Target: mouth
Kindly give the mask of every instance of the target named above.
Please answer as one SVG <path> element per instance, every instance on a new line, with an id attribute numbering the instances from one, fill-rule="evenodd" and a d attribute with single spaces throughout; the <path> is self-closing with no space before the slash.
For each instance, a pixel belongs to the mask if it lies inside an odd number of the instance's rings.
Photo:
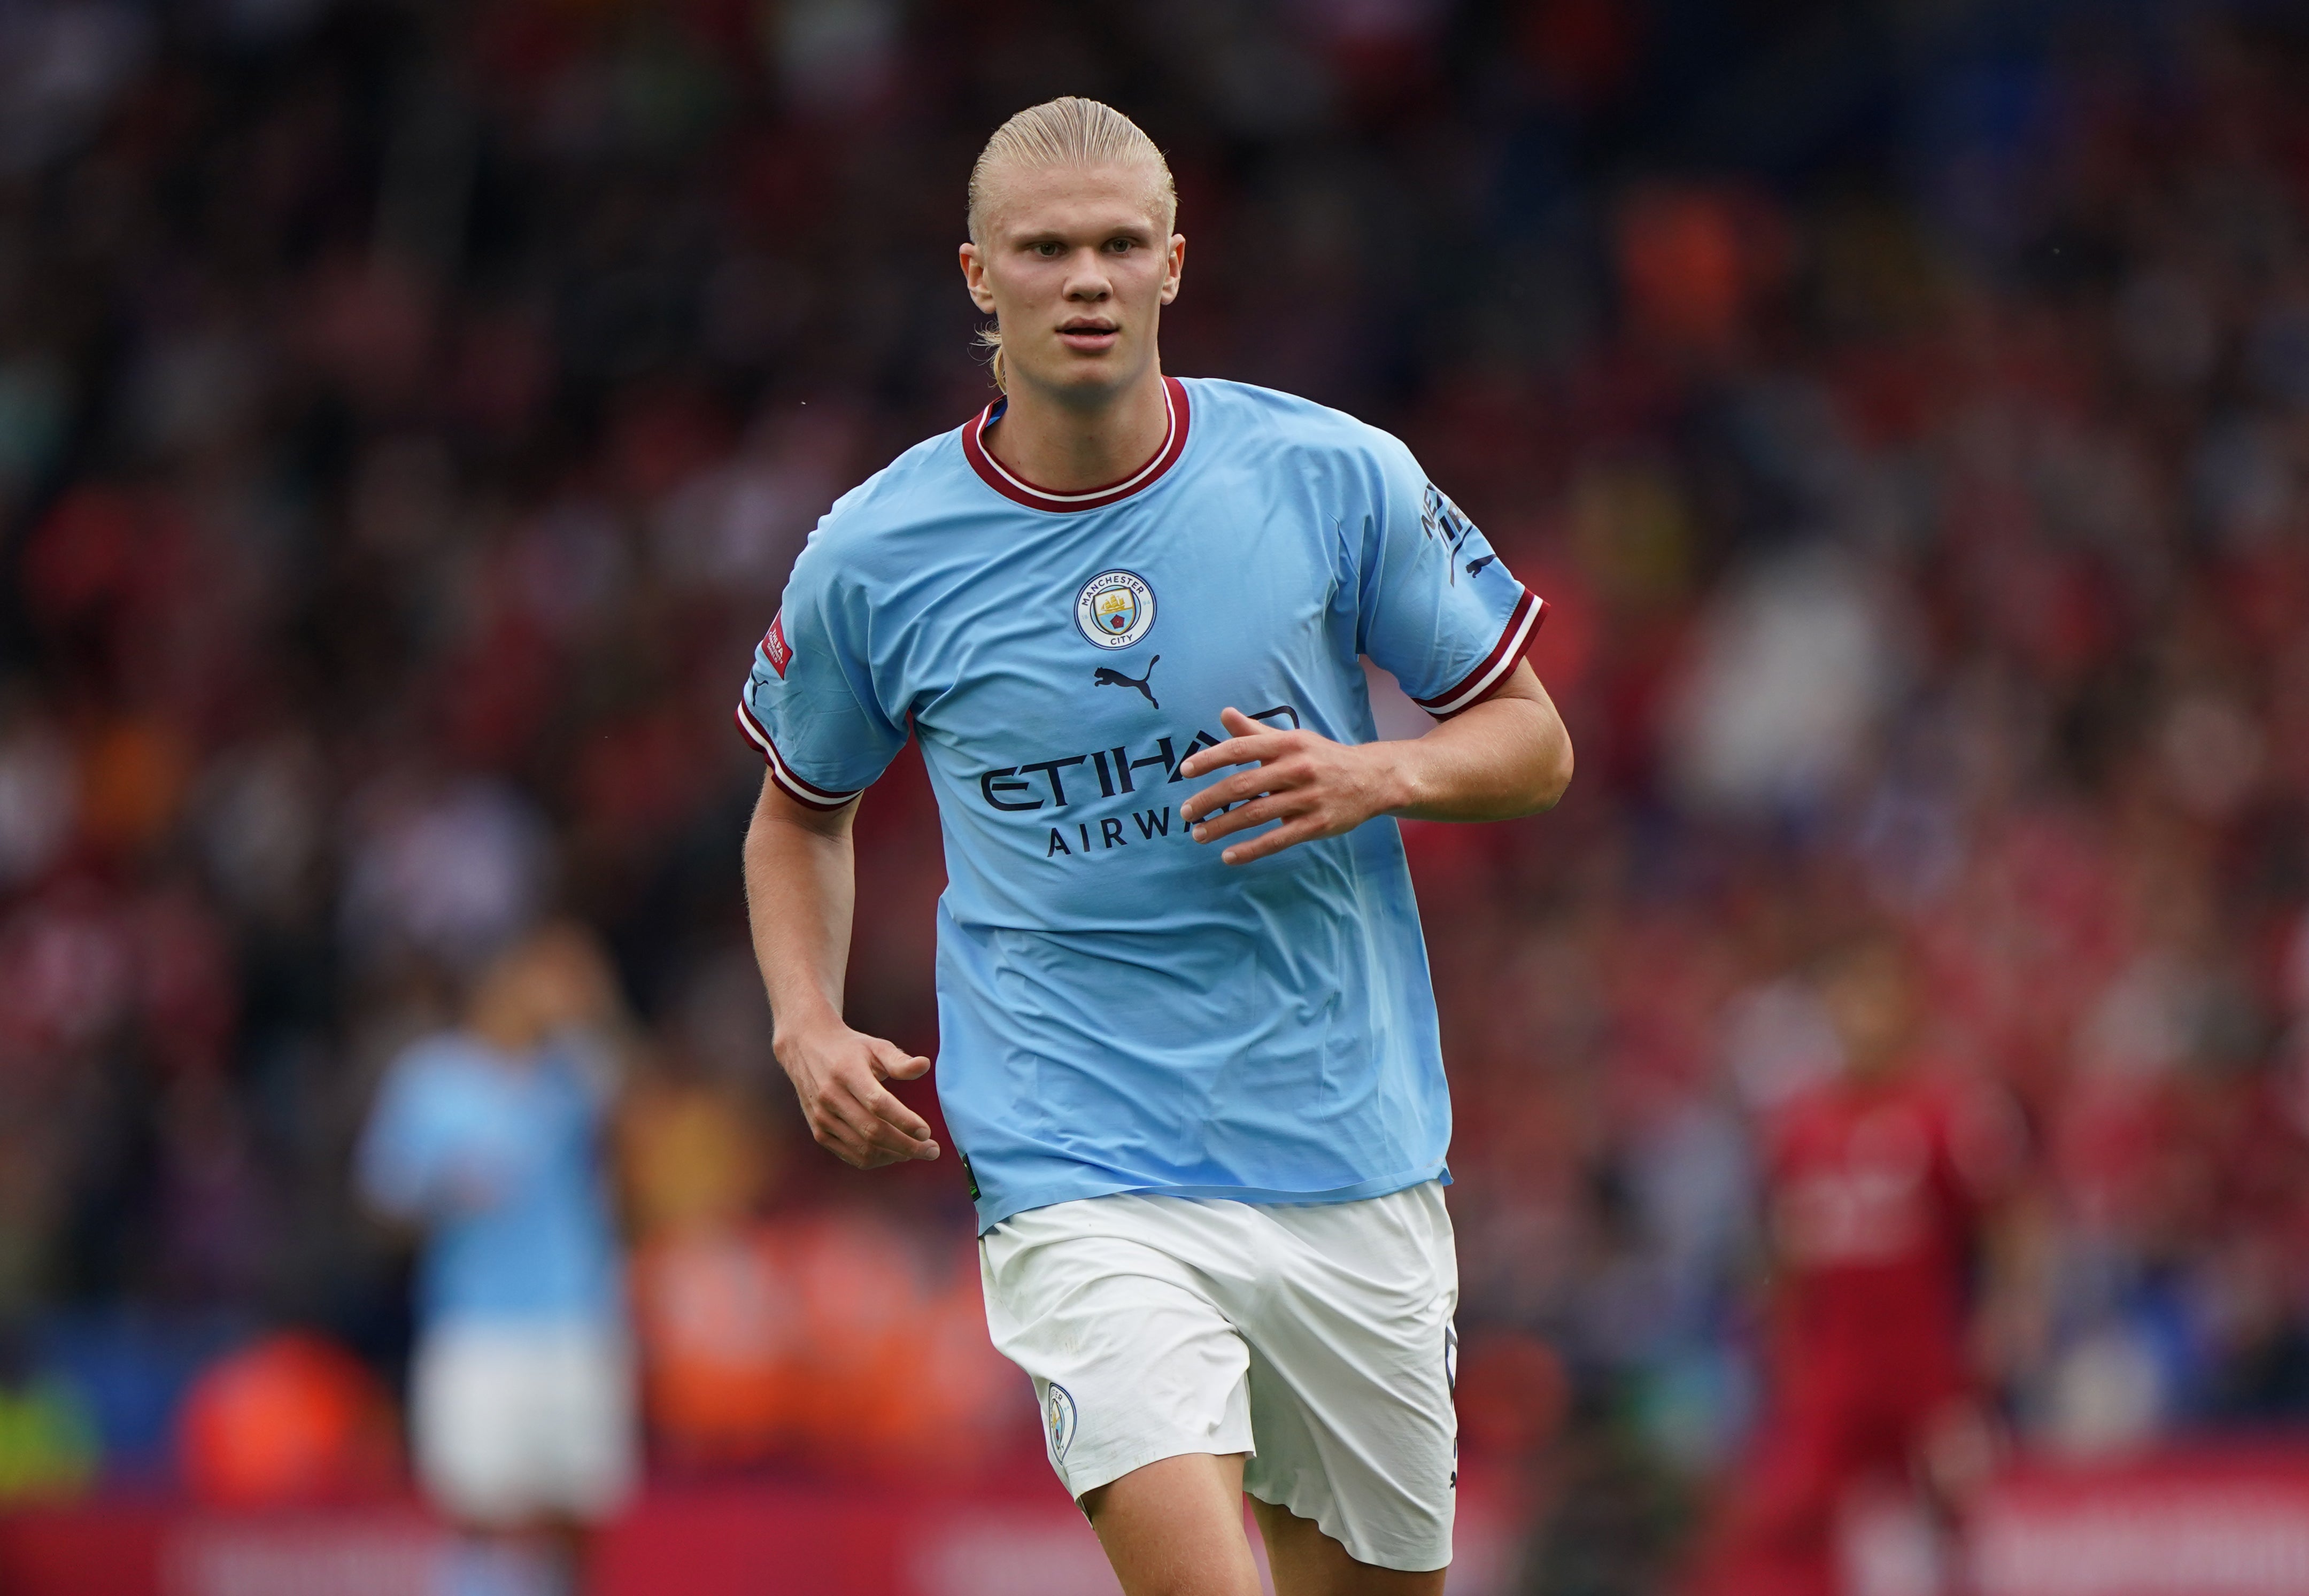
<path id="1" fill-rule="evenodd" d="M 1113 346 L 1119 337 L 1119 329 L 1113 323 L 1090 318 L 1081 318 L 1063 323 L 1058 330 L 1058 336 L 1068 348 L 1086 351 L 1104 350 Z"/>

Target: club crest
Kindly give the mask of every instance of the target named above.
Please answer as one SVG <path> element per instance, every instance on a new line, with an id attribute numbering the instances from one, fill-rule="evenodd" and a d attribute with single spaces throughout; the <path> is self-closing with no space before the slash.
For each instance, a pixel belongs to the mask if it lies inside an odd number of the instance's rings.
<path id="1" fill-rule="evenodd" d="M 1063 1386 L 1053 1383 L 1048 1385 L 1044 1416 L 1046 1431 L 1054 1461 L 1063 1461 L 1077 1430 L 1077 1411 L 1073 1399 Z"/>
<path id="2" fill-rule="evenodd" d="M 1155 619 L 1154 596 L 1149 584 L 1135 573 L 1119 569 L 1101 573 L 1085 582 L 1078 592 L 1074 616 L 1080 634 L 1095 647 L 1109 650 L 1126 648 L 1146 638 Z"/>

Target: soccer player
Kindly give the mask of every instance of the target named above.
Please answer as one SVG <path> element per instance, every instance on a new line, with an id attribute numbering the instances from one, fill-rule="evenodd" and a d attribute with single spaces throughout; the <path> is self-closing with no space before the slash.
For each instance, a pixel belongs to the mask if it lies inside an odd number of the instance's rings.
<path id="1" fill-rule="evenodd" d="M 1396 439 L 1339 413 L 1272 391 L 1163 374 L 1155 335 L 1186 256 L 1166 162 L 1135 124 L 1098 102 L 1064 98 L 1019 113 L 993 134 L 973 171 L 961 269 L 974 304 L 995 317 L 997 401 L 960 428 L 919 444 L 838 502 L 812 534 L 754 660 L 737 719 L 769 764 L 744 856 L 754 935 L 775 1020 L 775 1048 L 818 1142 L 860 1168 L 940 1155 L 929 1126 L 882 1083 L 921 1075 L 930 1062 L 846 1026 L 840 1008 L 853 902 L 853 805 L 913 731 L 938 798 L 949 881 L 938 910 L 939 1099 L 977 1215 L 987 1315 L 996 1345 L 1033 1377 L 1054 1470 L 1089 1517 L 1129 1596 L 1250 1596 L 1260 1587 L 1241 1516 L 1250 1494 L 1282 1592 L 1437 1592 L 1449 1560 L 1457 1429 L 1450 1400 L 1457 1272 L 1442 1189 L 1450 1117 L 1432 996 L 1397 816 L 1493 820 L 1550 807 L 1570 779 L 1569 738 L 1522 654 L 1544 609 Z M 1388 668 L 1439 723 L 1418 740 L 1378 742 L 1359 655 Z"/>
<path id="2" fill-rule="evenodd" d="M 637 1450 L 618 1252 L 600 1144 L 616 1081 L 610 1038 L 618 1028 L 614 979 L 592 939 L 572 927 L 549 927 L 498 954 L 475 978 L 463 1028 L 418 1040 L 388 1066 L 360 1144 L 356 1178 L 374 1210 L 423 1234 L 419 1340 L 411 1376 L 411 1424 L 419 1469 L 429 1497 L 465 1534 L 444 1576 L 448 1596 L 557 1596 L 580 1588 L 590 1530 L 621 1505 L 634 1480 Z"/>
<path id="3" fill-rule="evenodd" d="M 1993 1439 L 1970 1353 L 1975 1268 L 1997 1199 L 2010 1191 L 2021 1150 L 2018 1114 L 2002 1097 L 1935 1069 L 1918 1046 L 1924 1021 L 1916 972 L 1898 935 L 1881 928 L 1862 932 L 1831 949 L 1820 970 L 1820 994 L 1844 1050 L 1841 1072 L 1786 1102 L 1766 1126 L 1764 1173 L 1774 1272 L 1769 1350 L 1769 1391 L 1752 1451 L 1734 1474 L 1693 1588 L 1703 1596 L 1832 1596 L 1839 1587 L 1836 1533 L 1847 1495 L 1856 1485 L 1918 1483 L 1941 1509 L 1958 1509 L 1985 1471 Z"/>

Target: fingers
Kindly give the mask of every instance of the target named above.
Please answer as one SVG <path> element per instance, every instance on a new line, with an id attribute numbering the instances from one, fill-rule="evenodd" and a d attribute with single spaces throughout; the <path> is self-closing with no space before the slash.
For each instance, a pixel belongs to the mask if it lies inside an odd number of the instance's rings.
<path id="1" fill-rule="evenodd" d="M 1190 779 L 1227 766 L 1277 758 L 1289 750 L 1295 734 L 1261 729 L 1254 735 L 1237 737 L 1202 748 L 1181 762 L 1179 770 Z"/>
<path id="2" fill-rule="evenodd" d="M 1299 842 L 1335 836 L 1350 828 L 1320 806 L 1290 801 L 1278 797 L 1244 805 L 1193 829 L 1192 834 L 1198 842 L 1207 843 L 1276 821 L 1284 822 L 1274 832 L 1223 850 L 1222 860 L 1231 866 L 1263 858 Z"/>
<path id="3" fill-rule="evenodd" d="M 870 1045 L 874 1054 L 875 1067 L 883 1076 L 903 1080 L 917 1079 L 930 1068 L 930 1061 L 927 1057 L 908 1055 L 893 1044 L 879 1039 L 870 1039 Z"/>
<path id="4" fill-rule="evenodd" d="M 935 1160 L 941 1152 L 927 1122 L 882 1085 L 883 1077 L 918 1078 L 929 1066 L 929 1059 L 909 1055 L 885 1040 L 853 1034 L 850 1045 L 837 1048 L 830 1059 L 821 1055 L 815 1068 L 796 1074 L 797 1091 L 814 1139 L 855 1168 L 869 1169 L 910 1160 Z"/>
<path id="5" fill-rule="evenodd" d="M 931 1150 L 928 1156 L 934 1156 L 935 1149 L 928 1122 L 886 1089 L 875 1084 L 855 1094 L 855 1100 L 872 1118 L 871 1128 L 878 1140 L 886 1136 L 898 1139 L 887 1143 L 911 1156 L 927 1156 L 916 1150 L 926 1146 Z"/>
<path id="6" fill-rule="evenodd" d="M 877 1083 L 869 1083 L 873 1098 L 865 1097 L 845 1083 L 837 1083 L 820 1099 L 819 1113 L 813 1116 L 813 1132 L 820 1143 L 860 1169 L 910 1160 L 935 1160 L 940 1152 L 937 1143 L 927 1136 L 929 1126 Z M 900 1117 L 920 1127 L 921 1134 L 910 1134 L 899 1126 Z"/>
<path id="7" fill-rule="evenodd" d="M 1302 817 L 1277 826 L 1270 832 L 1224 850 L 1221 855 L 1222 861 L 1228 866 L 1240 866 L 1276 854 L 1292 846 L 1337 833 L 1313 817 Z"/>
<path id="8" fill-rule="evenodd" d="M 869 1169 L 905 1160 L 897 1155 L 881 1152 L 837 1122 L 813 1126 L 813 1140 L 854 1169 Z"/>
<path id="9" fill-rule="evenodd" d="M 1321 761 L 1290 757 L 1324 741 L 1301 730 L 1278 731 L 1229 706 L 1220 713 L 1230 739 L 1198 750 L 1180 763 L 1177 773 L 1192 779 L 1229 766 L 1255 764 L 1258 767 L 1235 773 L 1188 798 L 1179 810 L 1195 841 L 1207 843 L 1272 823 L 1281 823 L 1258 838 L 1229 848 L 1221 854 L 1224 863 L 1237 865 L 1267 858 L 1297 843 L 1338 834 L 1355 823 L 1335 818 L 1338 806 L 1325 798 Z"/>
<path id="10" fill-rule="evenodd" d="M 870 1169 L 902 1160 L 898 1155 L 876 1149 L 831 1103 L 823 1102 L 814 1105 L 805 1104 L 804 1113 L 814 1141 L 849 1165 L 860 1169 Z"/>
<path id="11" fill-rule="evenodd" d="M 920 1141 L 928 1141 L 930 1132 L 928 1123 L 875 1080 L 848 1083 L 854 1096 L 881 1120 L 895 1126 L 908 1137 Z M 876 1052 L 896 1056 L 895 1067 L 878 1057 L 875 1065 L 878 1070 L 904 1080 L 917 1077 L 928 1067 L 928 1059 L 908 1057 L 886 1042 L 877 1042 Z"/>
<path id="12" fill-rule="evenodd" d="M 860 1083 L 844 1083 L 850 1091 L 850 1103 L 836 1107 L 855 1111 L 843 1113 L 844 1120 L 871 1145 L 901 1158 L 932 1160 L 938 1156 L 939 1147 L 930 1136 L 930 1125 L 877 1082 Z"/>
<path id="13" fill-rule="evenodd" d="M 1191 824 L 1216 809 L 1274 791 L 1293 783 L 1274 766 L 1263 766 L 1257 770 L 1238 773 L 1191 796 L 1180 806 L 1181 819 Z"/>
<path id="14" fill-rule="evenodd" d="M 1179 772 L 1190 778 L 1232 764 L 1274 758 L 1291 746 L 1298 733 L 1277 731 L 1230 706 L 1221 711 L 1222 726 L 1231 734 L 1229 739 L 1196 752 L 1180 763 Z"/>
<path id="15" fill-rule="evenodd" d="M 865 1106 L 881 1123 L 895 1128 L 909 1142 L 904 1156 L 929 1160 L 937 1158 L 939 1151 L 927 1121 L 877 1082 L 870 1082 L 862 1091 L 852 1086 Z M 920 1078 L 931 1065 L 928 1057 L 908 1055 L 886 1040 L 871 1039 L 873 1068 L 882 1076 L 905 1080 Z"/>
<path id="16" fill-rule="evenodd" d="M 1267 797 L 1241 805 L 1193 825 L 1191 834 L 1196 841 L 1206 843 L 1300 811 L 1297 807 L 1278 798 Z"/>

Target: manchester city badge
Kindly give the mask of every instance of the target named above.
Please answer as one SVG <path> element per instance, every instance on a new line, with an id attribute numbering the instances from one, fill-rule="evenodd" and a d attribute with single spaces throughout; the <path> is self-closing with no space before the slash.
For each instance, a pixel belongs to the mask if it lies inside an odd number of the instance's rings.
<path id="1" fill-rule="evenodd" d="M 1079 591 L 1075 608 L 1076 625 L 1085 639 L 1100 649 L 1115 650 L 1129 647 L 1146 636 L 1155 619 L 1154 596 L 1149 584 L 1136 573 L 1116 569 L 1101 573 L 1086 582 Z"/>
<path id="2" fill-rule="evenodd" d="M 1063 1386 L 1052 1383 L 1048 1385 L 1044 1416 L 1046 1431 L 1054 1461 L 1063 1461 L 1077 1429 L 1077 1411 L 1073 1399 Z"/>

